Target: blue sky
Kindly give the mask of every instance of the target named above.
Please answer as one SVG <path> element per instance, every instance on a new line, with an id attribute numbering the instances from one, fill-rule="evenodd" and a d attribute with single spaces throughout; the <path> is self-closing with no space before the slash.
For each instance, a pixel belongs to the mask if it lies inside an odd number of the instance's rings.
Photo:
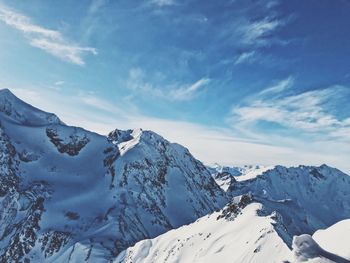
<path id="1" fill-rule="evenodd" d="M 62 1 L 50 2 L 42 0 L 22 1 L 0 1 L 0 87 L 8 88 L 21 98 L 38 107 L 56 113 L 66 123 L 105 133 L 115 128 L 137 128 L 152 129 L 172 141 L 181 143 L 190 149 L 196 157 L 207 163 L 238 164 L 256 163 L 265 164 L 329 164 L 350 172 L 350 15 L 350 2 L 343 0 L 278 1 L 228 0 L 209 1 L 189 0 L 150 0 L 140 1 L 120 0 Z"/>

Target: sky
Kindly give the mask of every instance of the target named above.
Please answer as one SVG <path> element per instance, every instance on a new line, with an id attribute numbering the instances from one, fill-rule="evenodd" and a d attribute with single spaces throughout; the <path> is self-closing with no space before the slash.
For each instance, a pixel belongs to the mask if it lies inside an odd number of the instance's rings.
<path id="1" fill-rule="evenodd" d="M 325 163 L 350 173 L 350 1 L 346 0 L 265 0 L 143 0 L 65 0 L 57 1 L 35 0 L 28 1 L 16 0 L 10 1 L 0 0 L 0 88 L 7 88 L 20 98 L 37 107 L 57 114 L 65 123 L 105 134 L 115 129 L 141 128 L 157 132 L 167 139 L 185 146 L 199 159 L 207 164 L 240 165 L 246 164 L 319 165 Z"/>

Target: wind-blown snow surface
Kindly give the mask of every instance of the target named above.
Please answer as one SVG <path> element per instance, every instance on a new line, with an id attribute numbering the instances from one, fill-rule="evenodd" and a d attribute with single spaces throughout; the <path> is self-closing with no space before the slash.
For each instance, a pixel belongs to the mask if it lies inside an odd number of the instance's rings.
<path id="1" fill-rule="evenodd" d="M 350 220 L 344 220 L 324 230 L 317 230 L 312 237 L 307 234 L 293 237 L 293 251 L 288 246 L 275 229 L 279 219 L 274 213 L 268 216 L 262 216 L 260 212 L 263 208 L 262 204 L 256 202 L 255 198 L 249 194 L 234 198 L 226 207 L 220 211 L 201 218 L 189 225 L 170 231 L 155 238 L 141 241 L 121 253 L 113 263 L 134 263 L 152 262 L 156 263 L 195 262 L 219 262 L 223 263 L 234 262 L 242 263 L 247 262 L 290 262 L 299 263 L 303 262 L 324 263 L 350 263 Z"/>
<path id="2" fill-rule="evenodd" d="M 312 237 L 306 234 L 299 236 L 295 236 L 293 239 L 293 253 L 295 258 L 294 262 L 304 262 L 325 263 L 329 262 L 344 263 L 350 263 L 350 219 L 339 222 L 328 228 L 323 230 L 319 230 L 314 233 Z"/>
<path id="3" fill-rule="evenodd" d="M 312 237 L 322 248 L 328 251 L 344 258 L 350 261 L 350 219 L 346 219 L 348 220 L 343 220 L 337 223 L 326 229 L 319 230 L 314 233 Z"/>
<path id="4" fill-rule="evenodd" d="M 229 262 L 258 262 L 281 262 L 292 258 L 292 253 L 274 229 L 272 224 L 274 221 L 270 216 L 262 217 L 257 215 L 257 211 L 261 208 L 261 204 L 256 203 L 252 203 L 239 212 L 236 216 L 228 217 L 219 217 L 225 212 L 226 206 L 223 210 L 201 218 L 192 224 L 168 232 L 154 239 L 141 241 L 134 246 L 123 252 L 114 263 L 121 263 L 162 262 L 166 263 L 185 262 L 197 262 L 203 263 L 220 262 L 224 263 Z"/>
<path id="5" fill-rule="evenodd" d="M 145 238 L 154 237 L 175 227 L 190 223 L 202 216 L 222 207 L 227 199 L 202 163 L 193 158 L 186 148 L 176 144 L 172 144 L 153 132 L 137 130 L 122 131 L 116 130 L 106 137 L 78 128 L 64 125 L 55 115 L 43 112 L 19 100 L 7 90 L 1 90 L 0 95 L 0 153 L 0 262 L 30 261 L 35 262 L 84 262 L 105 262 L 117 256 L 119 252 L 138 241 Z"/>

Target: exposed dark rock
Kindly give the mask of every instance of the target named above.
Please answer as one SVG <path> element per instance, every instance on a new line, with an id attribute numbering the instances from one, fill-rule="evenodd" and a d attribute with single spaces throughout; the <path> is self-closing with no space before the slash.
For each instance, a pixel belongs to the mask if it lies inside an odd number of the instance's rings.
<path id="1" fill-rule="evenodd" d="M 69 211 L 65 213 L 65 215 L 68 219 L 73 220 L 77 220 L 81 217 L 80 216 L 78 213 L 70 211 Z"/>
<path id="2" fill-rule="evenodd" d="M 318 170 L 314 168 L 314 170 L 313 168 L 310 172 L 310 176 L 311 175 L 316 178 L 319 179 L 323 179 L 325 178 L 324 175 L 321 174 Z"/>
<path id="3" fill-rule="evenodd" d="M 37 154 L 23 150 L 22 152 L 18 153 L 18 156 L 21 161 L 26 162 L 31 162 L 35 161 L 39 159 L 39 156 Z"/>
<path id="4" fill-rule="evenodd" d="M 119 143 L 128 141 L 132 139 L 133 139 L 132 135 L 133 130 L 126 130 L 126 131 L 115 129 L 115 130 L 109 133 L 108 136 L 108 140 L 113 143 Z"/>
<path id="5" fill-rule="evenodd" d="M 223 218 L 224 218 L 227 220 L 234 220 L 241 211 L 243 209 L 254 200 L 250 194 L 245 194 L 241 196 L 240 197 L 238 202 L 234 199 L 223 209 L 221 214 L 217 217 L 217 220 Z"/>
<path id="6" fill-rule="evenodd" d="M 34 246 L 37 239 L 37 231 L 40 230 L 39 222 L 41 218 L 42 213 L 44 212 L 44 208 L 43 204 L 44 202 L 44 198 L 38 197 L 33 204 L 27 213 L 27 216 L 16 226 L 15 233 L 12 237 L 8 245 L 4 254 L 0 255 L 0 262 L 19 262 L 25 255 L 29 253 Z"/>
<path id="7" fill-rule="evenodd" d="M 41 245 L 42 243 L 41 250 L 44 252 L 45 258 L 49 257 L 56 253 L 60 251 L 61 248 L 65 246 L 68 242 L 70 238 L 70 233 L 58 231 L 51 231 L 42 235 L 42 238 L 40 239 Z"/>
<path id="8" fill-rule="evenodd" d="M 47 128 L 46 130 L 46 134 L 49 138 L 51 142 L 55 145 L 60 153 L 65 153 L 71 156 L 75 156 L 78 155 L 81 149 L 84 148 L 89 141 L 89 140 L 86 134 L 82 137 L 81 137 L 74 133 L 70 135 L 68 141 L 66 141 L 60 137 L 57 130 L 52 128 Z"/>

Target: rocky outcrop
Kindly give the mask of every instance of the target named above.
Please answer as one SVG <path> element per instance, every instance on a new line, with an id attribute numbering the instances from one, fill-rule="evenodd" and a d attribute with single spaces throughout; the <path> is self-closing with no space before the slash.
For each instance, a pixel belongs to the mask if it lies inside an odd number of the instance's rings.
<path id="1" fill-rule="evenodd" d="M 73 133 L 70 134 L 66 137 L 60 137 L 60 135 L 57 129 L 53 128 L 47 128 L 46 130 L 46 134 L 47 136 L 50 140 L 57 148 L 60 153 L 65 153 L 71 156 L 75 156 L 79 154 L 80 150 L 85 147 L 89 140 L 86 134 L 82 134 L 77 132 L 77 129 L 74 129 Z"/>

